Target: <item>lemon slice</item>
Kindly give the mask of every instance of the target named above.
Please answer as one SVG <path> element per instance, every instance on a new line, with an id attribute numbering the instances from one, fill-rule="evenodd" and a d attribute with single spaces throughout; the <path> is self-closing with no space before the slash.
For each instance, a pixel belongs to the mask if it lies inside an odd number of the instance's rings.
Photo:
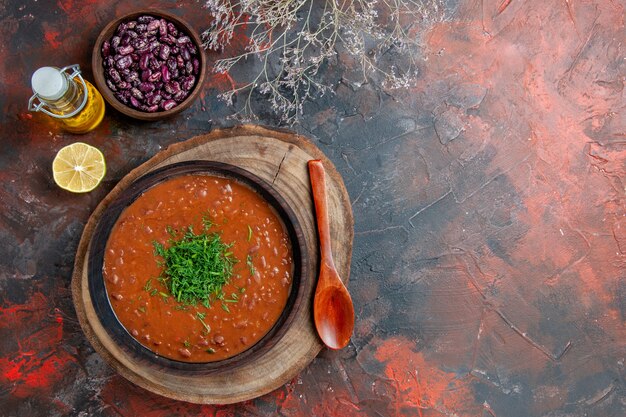
<path id="1" fill-rule="evenodd" d="M 78 193 L 88 192 L 96 188 L 104 177 L 106 172 L 106 166 L 104 156 L 100 150 L 87 144 L 80 142 L 76 142 L 60 149 L 57 154 L 52 165 L 54 182 L 62 188 L 71 192 Z"/>

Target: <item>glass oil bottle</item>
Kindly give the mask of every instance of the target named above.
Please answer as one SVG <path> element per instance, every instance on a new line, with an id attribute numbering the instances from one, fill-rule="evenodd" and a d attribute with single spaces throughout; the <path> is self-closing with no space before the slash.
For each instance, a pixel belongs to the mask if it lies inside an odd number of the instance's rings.
<path id="1" fill-rule="evenodd" d="M 94 86 L 82 77 L 79 65 L 72 65 L 60 69 L 53 67 L 41 67 L 32 75 L 31 82 L 33 94 L 29 101 L 29 110 L 35 112 L 40 111 L 58 120 L 66 131 L 73 133 L 86 133 L 96 128 L 102 120 L 105 112 L 105 105 L 101 95 Z"/>

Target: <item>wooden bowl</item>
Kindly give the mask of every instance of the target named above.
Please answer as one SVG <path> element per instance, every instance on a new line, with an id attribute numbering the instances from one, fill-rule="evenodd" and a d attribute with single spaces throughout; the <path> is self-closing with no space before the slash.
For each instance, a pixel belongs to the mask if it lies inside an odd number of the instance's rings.
<path id="1" fill-rule="evenodd" d="M 200 93 L 205 79 L 207 64 L 200 37 L 194 29 L 187 23 L 179 17 L 169 13 L 158 10 L 147 9 L 130 13 L 116 19 L 107 24 L 96 40 L 92 53 L 92 69 L 96 85 L 99 91 L 107 102 L 118 111 L 132 118 L 149 121 L 154 121 L 164 119 L 179 113 L 191 106 Z M 178 29 L 190 37 L 198 49 L 198 55 L 200 62 L 200 69 L 196 83 L 189 96 L 175 107 L 169 110 L 159 111 L 151 113 L 138 110 L 131 107 L 118 100 L 109 88 L 106 83 L 104 75 L 103 58 L 101 52 L 103 43 L 111 38 L 118 27 L 121 23 L 135 19 L 143 15 L 150 15 L 168 20 L 176 25 Z"/>
<path id="2" fill-rule="evenodd" d="M 107 207 L 96 227 L 90 246 L 89 255 L 88 284 L 92 302 L 99 320 L 108 334 L 133 362 L 136 367 L 154 367 L 167 371 L 171 374 L 207 374 L 249 363 L 267 352 L 284 334 L 303 301 L 302 287 L 310 285 L 311 278 L 308 273 L 308 254 L 303 232 L 293 211 L 281 196 L 267 183 L 255 175 L 238 167 L 220 162 L 204 161 L 188 161 L 169 165 L 151 172 L 140 178 L 123 191 L 113 203 Z M 104 253 L 111 231 L 121 213 L 149 188 L 177 176 L 197 173 L 208 174 L 231 179 L 247 186 L 256 192 L 272 206 L 284 224 L 291 242 L 294 267 L 292 286 L 284 309 L 277 321 L 265 336 L 245 351 L 229 358 L 212 362 L 183 362 L 157 355 L 134 339 L 118 320 L 109 301 L 103 275 Z"/>

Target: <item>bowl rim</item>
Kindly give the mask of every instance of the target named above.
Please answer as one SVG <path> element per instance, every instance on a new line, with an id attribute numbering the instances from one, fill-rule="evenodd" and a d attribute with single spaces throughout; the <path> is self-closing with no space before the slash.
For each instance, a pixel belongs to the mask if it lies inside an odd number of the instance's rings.
<path id="1" fill-rule="evenodd" d="M 192 160 L 167 165 L 149 172 L 136 180 L 105 208 L 100 219 L 95 228 L 89 247 L 88 283 L 91 300 L 98 319 L 108 335 L 112 338 L 120 349 L 137 363 L 156 367 L 177 373 L 194 373 L 207 374 L 247 364 L 262 356 L 268 351 L 282 338 L 305 301 L 303 290 L 312 278 L 308 272 L 308 250 L 302 229 L 293 210 L 278 192 L 264 180 L 248 171 L 233 165 L 216 161 Z M 105 286 L 103 274 L 104 253 L 112 229 L 123 211 L 148 189 L 177 176 L 195 174 L 208 174 L 237 181 L 258 193 L 277 213 L 284 225 L 291 242 L 294 270 L 291 288 L 286 304 L 279 318 L 261 339 L 247 349 L 229 358 L 211 362 L 184 362 L 158 355 L 135 339 L 118 320 L 112 307 Z"/>
<path id="2" fill-rule="evenodd" d="M 182 18 L 159 9 L 142 9 L 128 13 L 109 22 L 101 31 L 96 39 L 92 52 L 92 71 L 97 88 L 106 101 L 119 112 L 135 119 L 150 121 L 161 120 L 175 115 L 190 107 L 201 92 L 206 76 L 207 61 L 200 37 L 194 28 Z M 150 113 L 137 110 L 119 101 L 108 87 L 104 76 L 103 59 L 101 53 L 101 47 L 105 40 L 110 38 L 120 23 L 143 15 L 149 15 L 161 17 L 172 21 L 190 37 L 198 49 L 198 54 L 200 61 L 200 69 L 196 84 L 188 97 L 175 107 L 169 110 Z"/>

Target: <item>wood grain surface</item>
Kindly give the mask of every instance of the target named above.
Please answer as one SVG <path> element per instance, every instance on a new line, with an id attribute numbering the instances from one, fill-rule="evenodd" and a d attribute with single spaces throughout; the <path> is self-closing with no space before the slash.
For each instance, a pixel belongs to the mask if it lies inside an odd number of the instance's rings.
<path id="1" fill-rule="evenodd" d="M 87 268 L 89 244 L 95 227 L 103 211 L 124 189 L 141 176 L 153 170 L 173 163 L 191 160 L 212 160 L 236 165 L 253 173 L 270 183 L 292 207 L 301 226 L 309 249 L 309 273 L 317 275 L 319 252 L 307 167 L 307 160 L 322 159 L 328 174 L 327 183 L 332 245 L 337 269 L 345 282 L 349 277 L 353 235 L 353 219 L 349 197 L 342 180 L 335 168 L 320 150 L 303 137 L 284 131 L 269 130 L 258 126 L 247 125 L 225 130 L 219 130 L 172 145 L 129 173 L 117 185 L 100 203 L 85 226 L 77 251 L 72 280 L 72 292 L 79 321 L 89 341 L 100 355 L 124 377 L 142 387 L 166 397 L 197 403 L 212 404 L 227 404 L 255 398 L 279 387 L 297 375 L 317 354 L 322 346 L 313 326 L 312 313 L 312 298 L 316 280 L 310 280 L 306 288 L 302 289 L 308 302 L 300 309 L 284 336 L 255 362 L 206 375 L 174 373 L 167 369 L 157 369 L 137 363 L 113 342 L 101 324 L 93 308 L 87 283 Z"/>

